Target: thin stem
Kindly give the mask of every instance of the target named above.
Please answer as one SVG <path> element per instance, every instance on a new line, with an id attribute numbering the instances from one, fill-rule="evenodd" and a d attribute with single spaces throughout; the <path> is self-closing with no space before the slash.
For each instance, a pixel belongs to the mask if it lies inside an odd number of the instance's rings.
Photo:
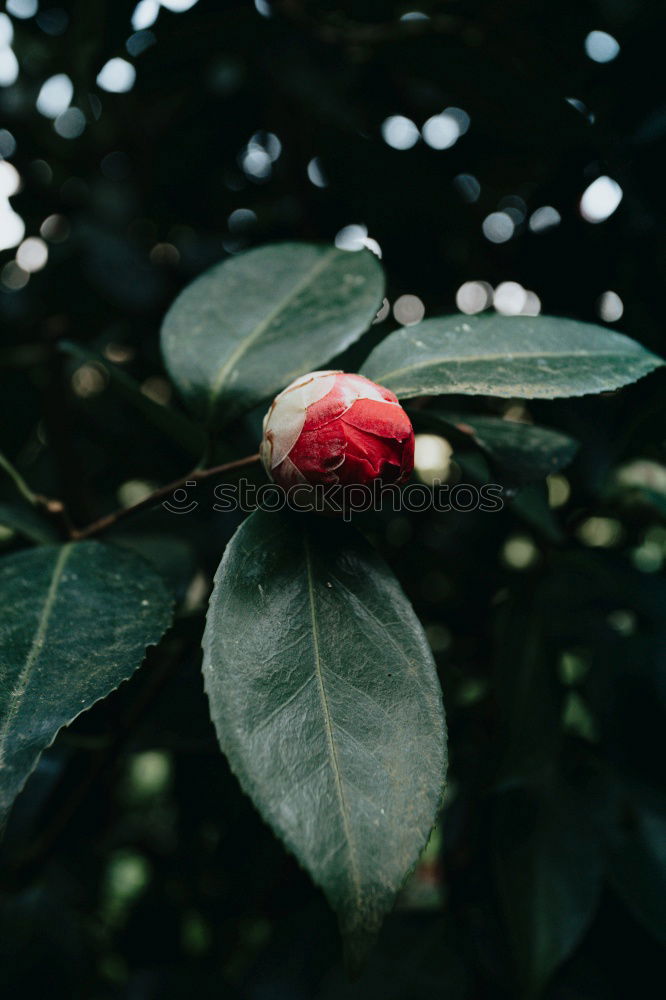
<path id="1" fill-rule="evenodd" d="M 176 490 L 183 487 L 187 483 L 193 481 L 202 481 L 235 469 L 253 464 L 259 460 L 259 453 L 248 456 L 207 469 L 194 469 L 178 479 L 156 490 L 134 505 L 120 509 L 95 521 L 81 529 L 72 529 L 71 534 L 72 539 L 79 540 L 96 535 L 117 523 L 121 520 L 139 511 L 153 506 L 167 498 Z"/>
<path id="2" fill-rule="evenodd" d="M 44 496 L 33 491 L 18 471 L 0 451 L 0 468 L 4 469 L 14 483 L 19 494 L 34 508 L 43 510 L 46 514 L 54 520 L 58 527 L 62 536 L 66 538 L 70 536 L 72 531 L 72 526 L 62 501 Z"/>
<path id="3" fill-rule="evenodd" d="M 18 471 L 0 451 L 0 465 L 13 481 L 19 493 L 33 506 L 39 506 L 40 502 L 39 498 L 31 489 Z"/>

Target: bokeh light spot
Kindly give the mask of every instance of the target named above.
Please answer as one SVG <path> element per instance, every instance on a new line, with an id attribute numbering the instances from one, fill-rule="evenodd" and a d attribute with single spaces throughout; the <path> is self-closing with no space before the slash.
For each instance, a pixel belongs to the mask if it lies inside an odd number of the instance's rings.
<path id="1" fill-rule="evenodd" d="M 128 507 L 140 502 L 152 493 L 156 488 L 156 484 L 149 481 L 137 479 L 132 479 L 124 482 L 119 488 L 117 492 L 117 497 L 120 504 L 124 507 Z"/>
<path id="2" fill-rule="evenodd" d="M 500 244 L 509 241 L 515 232 L 515 224 L 512 218 L 505 212 L 493 212 L 484 219 L 482 226 L 482 230 L 485 237 L 492 243 Z"/>
<path id="3" fill-rule="evenodd" d="M 7 129 L 1 128 L 0 131 L 0 158 L 4 158 L 11 157 L 16 151 L 16 141 L 13 135 Z"/>
<path id="4" fill-rule="evenodd" d="M 598 63 L 606 63 L 615 59 L 620 51 L 620 45 L 614 37 L 605 31 L 593 30 L 586 36 L 584 44 L 585 52 L 590 59 Z"/>
<path id="5" fill-rule="evenodd" d="M 568 501 L 571 494 L 571 490 L 568 479 L 565 476 L 557 474 L 553 474 L 547 477 L 548 503 L 553 508 L 558 508 L 565 505 Z"/>
<path id="6" fill-rule="evenodd" d="M 33 17 L 36 13 L 38 9 L 38 0 L 7 0 L 6 5 L 7 12 L 18 19 L 27 19 Z"/>
<path id="7" fill-rule="evenodd" d="M 561 221 L 560 213 L 552 206 L 542 206 L 534 211 L 531 216 L 529 222 L 529 229 L 533 232 L 537 233 L 545 231 L 558 225 Z"/>
<path id="8" fill-rule="evenodd" d="M 397 322 L 404 326 L 412 325 L 421 321 L 425 313 L 425 308 L 424 304 L 420 298 L 412 294 L 403 294 L 394 302 L 393 309 L 393 314 Z"/>
<path id="9" fill-rule="evenodd" d="M 229 231 L 235 234 L 243 233 L 252 228 L 257 222 L 257 216 L 253 210 L 246 208 L 238 208 L 231 213 L 228 218 L 227 223 Z"/>
<path id="10" fill-rule="evenodd" d="M 2 269 L 0 273 L 0 279 L 4 288 L 10 291 L 20 290 L 27 285 L 30 276 L 14 261 L 9 261 Z"/>
<path id="11" fill-rule="evenodd" d="M 133 792 L 141 797 L 152 796 L 164 791 L 168 788 L 172 777 L 172 764 L 170 756 L 162 751 L 143 751 L 133 755 L 128 765 L 128 779 Z"/>
<path id="12" fill-rule="evenodd" d="M 20 215 L 14 211 L 6 200 L 0 200 L 0 250 L 8 249 L 18 245 L 24 237 L 25 231 L 25 224 Z"/>
<path id="13" fill-rule="evenodd" d="M 83 399 L 93 397 L 103 392 L 106 387 L 108 380 L 108 375 L 103 366 L 95 362 L 91 363 L 86 363 L 77 368 L 72 375 L 71 380 L 72 390 L 76 396 Z"/>
<path id="14" fill-rule="evenodd" d="M 589 185 L 582 195 L 580 203 L 580 212 L 583 218 L 588 222 L 595 224 L 605 221 L 616 211 L 623 197 L 622 187 L 614 180 L 607 176 L 601 176 Z"/>
<path id="15" fill-rule="evenodd" d="M 624 310 L 624 306 L 622 300 L 618 294 L 610 290 L 603 293 L 600 297 L 597 304 L 597 310 L 601 319 L 606 322 L 615 322 L 622 317 Z"/>
<path id="16" fill-rule="evenodd" d="M 156 36 L 151 30 L 143 30 L 134 33 L 126 40 L 125 47 L 129 55 L 136 57 L 156 43 Z"/>
<path id="17" fill-rule="evenodd" d="M 166 406 L 171 401 L 172 395 L 172 388 L 169 382 L 165 379 L 159 376 L 151 376 L 144 380 L 140 387 L 141 393 L 159 405 Z"/>
<path id="18" fill-rule="evenodd" d="M 526 303 L 527 299 L 527 294 L 525 289 L 518 283 L 514 281 L 506 281 L 499 284 L 495 290 L 493 298 L 493 305 L 497 312 L 504 315 L 519 315 Z"/>
<path id="19" fill-rule="evenodd" d="M 460 286 L 456 294 L 456 304 L 458 309 L 462 312 L 470 315 L 482 312 L 491 304 L 493 296 L 493 288 L 489 283 L 482 281 L 467 281 Z"/>
<path id="20" fill-rule="evenodd" d="M 70 226 L 66 217 L 58 214 L 54 214 L 47 217 L 42 223 L 40 227 L 40 235 L 45 239 L 53 243 L 59 243 L 63 242 L 68 238 L 70 231 Z"/>
<path id="21" fill-rule="evenodd" d="M 54 119 L 60 115 L 68 108 L 74 93 L 73 83 L 67 74 L 61 73 L 49 78 L 42 84 L 36 102 L 36 108 L 43 116 Z"/>
<path id="22" fill-rule="evenodd" d="M 423 126 L 422 133 L 424 141 L 433 149 L 442 150 L 452 147 L 461 135 L 461 131 L 457 120 L 450 113 L 445 112 L 428 119 Z"/>
<path id="23" fill-rule="evenodd" d="M 390 303 L 388 298 L 384 297 L 382 304 L 379 309 L 375 318 L 373 321 L 373 325 L 383 322 L 389 315 L 391 310 Z"/>
<path id="24" fill-rule="evenodd" d="M 44 268 L 48 259 L 48 248 L 46 243 L 39 237 L 29 237 L 22 242 L 18 248 L 16 255 L 16 260 L 19 266 L 25 271 L 29 273 L 34 273 Z"/>
<path id="25" fill-rule="evenodd" d="M 272 159 L 268 151 L 257 142 L 251 140 L 242 152 L 240 156 L 240 165 L 247 176 L 256 181 L 264 181 L 269 179 L 272 173 Z"/>
<path id="26" fill-rule="evenodd" d="M 322 188 L 327 187 L 328 183 L 322 167 L 321 160 L 317 157 L 315 157 L 309 161 L 307 168 L 307 176 L 311 183 L 317 187 Z"/>
<path id="27" fill-rule="evenodd" d="M 540 314 L 541 310 L 541 301 L 537 294 L 530 290 L 526 290 L 526 294 L 525 301 L 521 310 L 521 315 L 528 316 L 536 316 Z"/>
<path id="28" fill-rule="evenodd" d="M 125 93 L 132 89 L 136 76 L 136 71 L 133 65 L 121 57 L 114 57 L 106 62 L 98 74 L 96 80 L 97 85 L 102 89 L 111 93 Z"/>
<path id="29" fill-rule="evenodd" d="M 85 129 L 86 121 L 84 113 L 78 108 L 72 106 L 58 116 L 54 123 L 54 128 L 58 135 L 66 139 L 74 139 L 79 137 Z"/>
<path id="30" fill-rule="evenodd" d="M 420 135 L 419 129 L 411 119 L 401 115 L 389 116 L 384 120 L 381 126 L 381 131 L 384 141 L 391 147 L 397 150 L 407 150 L 411 148 L 419 141 Z"/>
<path id="31" fill-rule="evenodd" d="M 577 535 L 583 544 L 593 547 L 611 547 L 618 543 L 622 534 L 622 528 L 620 522 L 613 518 L 594 516 L 586 519 L 578 526 Z"/>
<path id="32" fill-rule="evenodd" d="M 172 12 L 177 13 L 185 12 L 192 8 L 199 0 L 160 0 L 161 6 Z"/>
<path id="33" fill-rule="evenodd" d="M 425 485 L 433 485 L 435 481 L 441 482 L 447 478 L 453 449 L 449 441 L 439 435 L 429 434 L 416 434 L 415 439 L 415 451 L 414 466 L 418 477 Z"/>
<path id="34" fill-rule="evenodd" d="M 502 549 L 501 555 L 503 561 L 509 568 L 517 570 L 526 570 L 533 566 L 538 560 L 539 556 L 539 552 L 532 539 L 527 536 L 521 535 L 515 535 L 508 538 Z"/>
<path id="35" fill-rule="evenodd" d="M 0 50 L 11 44 L 14 33 L 12 21 L 5 13 L 0 13 Z"/>
<path id="36" fill-rule="evenodd" d="M 342 249 L 352 251 L 359 251 L 363 249 L 368 235 L 368 230 L 364 225 L 351 224 L 342 228 L 335 236 L 335 245 L 338 249 Z"/>
<path id="37" fill-rule="evenodd" d="M 0 161 L 0 198 L 10 198 L 19 191 L 21 184 L 21 179 L 19 174 L 15 167 L 10 163 L 6 161 Z"/>
<path id="38" fill-rule="evenodd" d="M 13 51 L 9 46 L 0 51 L 0 86 L 7 87 L 13 85 L 17 80 L 19 73 L 19 66 L 18 61 Z"/>

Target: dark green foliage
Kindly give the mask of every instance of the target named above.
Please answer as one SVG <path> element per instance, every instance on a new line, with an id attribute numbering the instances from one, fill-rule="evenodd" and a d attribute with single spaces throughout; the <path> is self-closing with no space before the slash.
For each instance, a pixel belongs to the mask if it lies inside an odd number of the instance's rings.
<path id="1" fill-rule="evenodd" d="M 147 647 L 158 642 L 170 622 L 172 600 L 161 579 L 137 557 L 94 541 L 36 548 L 5 557 L 0 564 L 0 601 L 4 609 L 0 632 L 0 826 L 4 826 L 9 808 L 46 747 L 50 745 L 61 727 L 72 722 L 80 713 L 111 692 L 141 664 Z"/>
<path id="2" fill-rule="evenodd" d="M 219 741 L 245 791 L 324 891 L 337 913 L 351 956 L 363 956 L 366 938 L 374 936 L 428 837 L 440 803 L 446 772 L 445 722 L 433 659 L 422 629 L 394 576 L 349 525 L 321 525 L 317 519 L 257 512 L 245 521 L 230 543 L 217 573 L 204 636 L 203 676 Z"/>
<path id="3" fill-rule="evenodd" d="M 375 348 L 363 366 L 363 374 L 389 388 L 402 398 L 443 393 L 545 399 L 576 396 L 618 388 L 643 376 L 661 364 L 661 360 L 627 338 L 602 328 L 549 316 L 525 317 L 482 316 L 468 317 L 459 315 L 423 321 L 412 327 L 396 331 Z"/>
<path id="4" fill-rule="evenodd" d="M 352 254 L 334 248 L 300 243 L 287 243 L 272 247 L 263 247 L 214 267 L 186 289 L 169 310 L 162 328 L 162 350 L 167 368 L 186 401 L 211 425 L 220 426 L 273 396 L 298 375 L 319 368 L 350 345 L 366 330 L 381 304 L 384 285 L 380 264 L 368 251 Z"/>
<path id="5" fill-rule="evenodd" d="M 0 766 L 0 801 L 5 812 L 16 795 L 0 846 L 0 995 L 85 1000 L 290 997 L 294 1000 L 515 1000 L 622 1000 L 654 994 L 666 940 L 663 776 L 666 511 L 663 332 L 664 111 L 655 71 L 663 57 L 663 3 L 420 3 L 421 18 L 399 19 L 411 8 L 382 1 L 332 4 L 201 0 L 138 31 L 130 25 L 136 3 L 76 0 L 10 20 L 20 76 L 0 94 L 0 150 L 22 179 L 2 210 L 3 235 L 9 206 L 48 247 L 48 263 L 27 278 L 12 264 L 17 248 L 1 250 L 0 576 L 0 722 L 13 763 Z M 315 527 L 214 510 L 216 479 L 187 487 L 190 515 L 156 506 L 109 528 L 94 542 L 66 541 L 71 524 L 43 498 L 59 498 L 77 527 L 141 498 L 150 488 L 256 451 L 266 400 L 301 370 L 329 367 L 364 372 L 403 394 L 417 431 L 443 435 L 455 448 L 448 482 L 504 485 L 502 512 L 374 512 L 350 526 L 324 519 Z M 386 767 L 409 777 L 391 790 L 389 819 L 354 809 L 369 872 L 387 875 L 362 907 L 351 905 L 344 844 L 332 875 L 317 848 L 340 834 L 339 797 L 327 815 L 314 786 L 308 827 L 276 801 L 297 794 L 268 735 L 257 759 L 247 753 L 248 728 L 281 683 L 312 670 L 312 618 L 301 537 L 308 530 L 315 610 L 325 615 L 327 665 L 362 689 L 357 700 L 336 694 L 350 773 L 360 767 L 355 799 L 384 800 Z M 428 834 L 443 775 L 438 684 L 446 704 L 450 764 L 443 808 L 427 848 L 387 916 L 356 983 L 345 975 L 334 914 L 309 871 L 365 945 Z M 455 315 L 458 288 L 475 281 L 518 281 L 542 300 L 538 316 Z M 389 147 L 381 123 L 397 114 L 422 124 L 451 106 L 468 112 L 471 127 L 450 149 Z M 69 75 L 85 127 L 77 137 L 63 135 L 78 116 L 49 120 L 34 105 L 43 82 L 58 72 Z M 313 738 L 305 747 L 297 724 L 280 726 L 281 749 L 305 777 L 321 749 L 321 701 L 306 705 Z M 582 192 L 601 174 L 620 183 L 624 199 L 606 222 L 592 226 L 578 212 Z M 400 331 L 391 311 L 372 324 L 385 293 L 391 307 L 403 293 L 420 297 L 425 321 Z M 100 90 L 96 75 L 112 56 L 134 64 L 137 80 L 127 94 Z M 363 224 L 384 255 L 332 249 L 337 232 Z M 593 28 L 617 37 L 621 53 L 606 65 L 587 58 L 583 42 Z M 499 245 L 483 236 L 485 218 L 509 210 L 515 235 Z M 606 323 L 598 299 L 610 289 L 622 297 L 623 317 Z M 557 208 L 561 224 L 539 233 L 528 222 L 543 205 Z M 235 572 L 250 534 L 259 535 L 249 572 Z M 379 693 L 387 712 L 381 733 L 366 695 Z M 424 692 L 392 665 L 408 656 Z M 200 646 L 215 573 L 205 655 L 206 698 Z M 282 615 L 290 594 L 304 615 Z M 53 614 L 39 628 L 51 592 Z"/>

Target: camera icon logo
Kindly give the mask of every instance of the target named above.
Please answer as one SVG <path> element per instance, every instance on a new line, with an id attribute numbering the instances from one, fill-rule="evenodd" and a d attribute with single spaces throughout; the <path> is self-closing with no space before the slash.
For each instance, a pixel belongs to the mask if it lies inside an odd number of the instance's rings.
<path id="1" fill-rule="evenodd" d="M 189 499 L 188 488 L 179 487 L 173 491 L 170 499 L 163 501 L 162 505 L 168 512 L 178 514 L 188 514 L 194 511 L 199 505 L 197 501 Z M 191 488 L 196 487 L 197 483 L 194 481 L 187 481 L 184 487 Z"/>

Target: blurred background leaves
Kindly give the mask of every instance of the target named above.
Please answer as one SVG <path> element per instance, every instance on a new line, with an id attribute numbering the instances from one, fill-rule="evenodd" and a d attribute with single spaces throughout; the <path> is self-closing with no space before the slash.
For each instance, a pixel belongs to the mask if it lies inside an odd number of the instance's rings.
<path id="1" fill-rule="evenodd" d="M 239 517 L 213 513 L 211 489 L 198 486 L 196 515 L 143 514 L 108 537 L 143 553 L 177 590 L 177 625 L 132 680 L 58 737 L 18 800 L 0 851 L 0 986 L 9 995 L 67 997 L 405 997 L 511 998 L 517 996 L 620 998 L 651 994 L 666 931 L 663 786 L 665 471 L 662 373 L 610 396 L 528 403 L 457 398 L 431 404 L 435 410 L 525 421 L 556 430 L 580 443 L 574 462 L 534 484 L 515 482 L 494 453 L 492 470 L 476 447 L 439 429 L 417 448 L 417 473 L 424 483 L 494 477 L 510 485 L 503 513 L 385 514 L 368 517 L 362 526 L 392 565 L 426 628 L 440 673 L 450 724 L 451 778 L 438 834 L 389 919 L 363 979 L 350 986 L 341 973 L 334 921 L 319 894 L 258 818 L 219 754 L 202 691 L 199 644 L 210 579 Z M 242 249 L 276 239 L 318 240 L 349 248 L 377 241 L 389 281 L 384 318 L 342 361 L 353 370 L 394 325 L 461 309 L 542 312 L 609 324 L 663 355 L 665 95 L 658 79 L 663 56 L 663 6 L 656 1 L 421 3 L 418 8 L 375 0 L 350 3 L 79 0 L 8 0 L 0 28 L 0 237 L 2 449 L 35 491 L 65 499 L 79 524 L 137 498 L 192 466 L 192 438 L 159 359 L 158 326 L 178 291 L 206 267 Z M 10 479 L 0 485 L 2 547 L 10 554 L 47 530 L 27 514 Z M 251 414 L 216 441 L 221 459 L 255 451 L 261 414 Z M 94 354 L 58 350 L 63 338 Z"/>

